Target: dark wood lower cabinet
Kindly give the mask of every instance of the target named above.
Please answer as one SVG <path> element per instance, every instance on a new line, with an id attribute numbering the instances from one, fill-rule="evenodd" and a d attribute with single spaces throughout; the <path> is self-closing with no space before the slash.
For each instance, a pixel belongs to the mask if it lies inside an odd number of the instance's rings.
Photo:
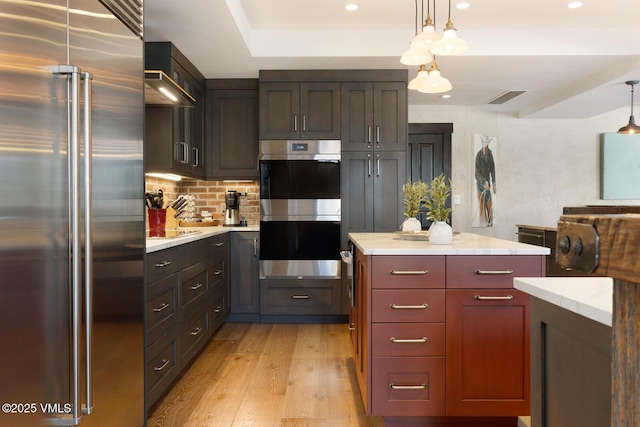
<path id="1" fill-rule="evenodd" d="M 146 371 L 146 402 L 148 411 L 163 396 L 174 381 L 199 353 L 217 328 L 222 324 L 229 312 L 228 251 L 228 234 L 222 234 L 171 248 L 147 254 L 146 261 L 147 292 L 146 327 L 145 339 L 146 343 L 145 359 Z"/>

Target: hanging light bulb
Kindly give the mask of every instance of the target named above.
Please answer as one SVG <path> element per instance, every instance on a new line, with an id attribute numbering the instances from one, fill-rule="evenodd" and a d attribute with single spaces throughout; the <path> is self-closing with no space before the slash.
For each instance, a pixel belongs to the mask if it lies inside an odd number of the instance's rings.
<path id="1" fill-rule="evenodd" d="M 422 81 L 421 85 L 418 89 L 419 92 L 426 93 L 441 93 L 446 92 L 452 89 L 452 86 L 449 80 L 441 76 L 441 73 L 434 58 L 432 63 L 428 72 L 428 77 Z"/>
<path id="2" fill-rule="evenodd" d="M 430 14 L 429 0 L 428 0 L 427 9 L 427 14 L 422 31 L 423 32 L 419 34 L 413 39 L 412 43 L 422 43 L 426 44 L 428 49 L 432 47 L 434 43 L 441 39 L 443 36 L 435 32 L 435 24 L 432 20 Z M 434 1 L 434 18 L 435 16 L 435 0 Z"/>
<path id="3" fill-rule="evenodd" d="M 417 31 L 418 9 L 417 0 L 415 2 L 415 9 L 416 13 L 415 18 L 415 33 L 416 35 L 410 44 L 410 49 L 403 54 L 400 60 L 401 63 L 407 65 L 419 65 L 428 63 L 432 61 L 433 57 L 429 50 L 429 46 L 424 43 L 416 42 L 416 38 L 419 36 Z"/>
<path id="4" fill-rule="evenodd" d="M 433 57 L 428 47 L 425 43 L 419 43 L 411 42 L 411 48 L 403 54 L 400 60 L 402 64 L 409 65 L 419 65 L 428 63 L 432 61 Z"/>
<path id="5" fill-rule="evenodd" d="M 625 84 L 631 86 L 631 114 L 629 119 L 629 123 L 625 126 L 619 129 L 617 133 L 624 134 L 635 134 L 640 133 L 640 127 L 636 125 L 634 116 L 633 111 L 633 101 L 634 85 L 636 85 L 640 82 L 637 80 L 633 80 L 629 81 L 626 81 Z"/>
<path id="6" fill-rule="evenodd" d="M 425 65 L 421 64 L 418 72 L 416 77 L 410 81 L 408 85 L 408 89 L 415 90 L 419 90 L 419 89 L 424 83 L 424 82 L 428 77 L 428 72 Z"/>
<path id="7" fill-rule="evenodd" d="M 434 55 L 454 55 L 462 53 L 468 50 L 469 47 L 465 41 L 457 36 L 457 30 L 455 29 L 451 20 L 451 0 L 449 0 L 449 14 L 448 21 L 443 32 L 443 37 L 432 45 L 431 52 Z"/>

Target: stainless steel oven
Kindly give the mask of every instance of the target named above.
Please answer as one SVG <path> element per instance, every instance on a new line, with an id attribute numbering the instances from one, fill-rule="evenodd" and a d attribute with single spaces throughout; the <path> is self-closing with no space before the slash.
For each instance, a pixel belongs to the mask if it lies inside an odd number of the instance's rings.
<path id="1" fill-rule="evenodd" d="M 260 142 L 260 277 L 264 279 L 306 279 L 341 279 L 340 239 L 341 216 L 340 189 L 340 140 L 305 140 L 301 141 L 279 140 L 270 140 Z"/>

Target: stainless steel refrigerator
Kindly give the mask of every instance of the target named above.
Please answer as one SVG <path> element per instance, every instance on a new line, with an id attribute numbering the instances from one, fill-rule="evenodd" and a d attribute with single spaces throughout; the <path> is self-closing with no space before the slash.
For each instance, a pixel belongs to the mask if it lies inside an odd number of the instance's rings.
<path id="1" fill-rule="evenodd" d="M 144 307 L 143 266 L 144 247 L 143 82 L 142 0 L 0 0 L 0 406 L 0 426 L 66 425 L 135 427 L 145 425 L 143 337 Z"/>

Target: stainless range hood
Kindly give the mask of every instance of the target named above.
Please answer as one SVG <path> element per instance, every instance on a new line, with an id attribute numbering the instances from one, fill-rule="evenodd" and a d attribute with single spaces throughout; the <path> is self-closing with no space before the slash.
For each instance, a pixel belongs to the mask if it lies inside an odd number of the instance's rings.
<path id="1" fill-rule="evenodd" d="M 145 70 L 145 105 L 161 105 L 182 106 L 191 107 L 195 106 L 196 100 L 174 81 L 162 71 L 158 70 Z"/>

